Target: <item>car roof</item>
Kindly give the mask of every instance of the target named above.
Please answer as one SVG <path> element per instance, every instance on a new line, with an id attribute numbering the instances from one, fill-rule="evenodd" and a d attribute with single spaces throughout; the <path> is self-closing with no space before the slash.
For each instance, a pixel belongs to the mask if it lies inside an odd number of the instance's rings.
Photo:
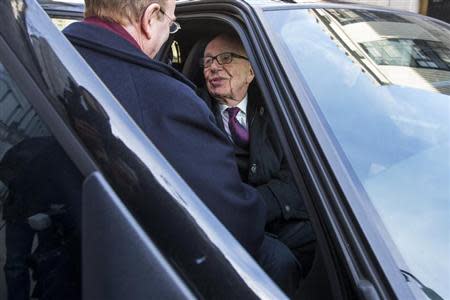
<path id="1" fill-rule="evenodd" d="M 253 7 L 260 7 L 264 8 L 273 7 L 285 7 L 294 5 L 299 6 L 309 6 L 311 5 L 325 7 L 338 7 L 367 8 L 379 10 L 390 10 L 395 11 L 397 10 L 382 7 L 358 3 L 357 4 L 349 2 L 340 2 L 338 3 L 334 0 L 222 0 L 221 3 L 245 3 Z M 46 11 L 61 11 L 79 13 L 84 13 L 84 0 L 36 0 Z M 183 4 L 199 2 L 206 3 L 217 3 L 217 0 L 175 0 L 179 4 Z"/>
<path id="2" fill-rule="evenodd" d="M 47 11 L 60 11 L 78 13 L 83 13 L 84 11 L 84 1 L 73 1 L 75 0 L 69 1 L 67 0 L 63 1 L 41 0 L 37 0 L 38 3 Z"/>
<path id="3" fill-rule="evenodd" d="M 217 3 L 242 4 L 246 4 L 252 7 L 265 8 L 270 8 L 297 7 L 301 7 L 340 8 L 349 8 L 370 9 L 388 11 L 399 11 L 395 9 L 378 6 L 359 3 L 344 2 L 333 0 L 176 0 L 177 4 L 185 5 L 189 3 Z"/>
<path id="4" fill-rule="evenodd" d="M 335 0 L 176 0 L 177 5 L 184 6 L 187 4 L 201 3 L 218 4 L 216 3 L 237 5 L 239 4 L 261 9 L 268 9 L 299 8 L 311 8 L 334 9 L 354 9 L 396 13 L 403 15 L 407 15 L 419 17 L 423 19 L 430 19 L 443 25 L 449 27 L 448 23 L 426 16 L 417 13 L 395 8 L 372 4 L 350 2 L 353 0 L 345 0 L 341 1 Z"/>
<path id="5" fill-rule="evenodd" d="M 192 4 L 197 2 L 200 3 L 217 3 L 244 4 L 252 6 L 250 7 L 269 8 L 298 7 L 333 8 L 365 9 L 396 12 L 404 14 L 418 15 L 413 13 L 396 9 L 379 6 L 358 3 L 344 2 L 337 2 L 334 0 L 176 0 L 177 4 L 185 5 L 189 3 Z M 60 11 L 63 15 L 71 12 L 75 16 L 82 16 L 85 9 L 84 0 L 36 0 L 50 15 L 57 15 Z"/>
<path id="6" fill-rule="evenodd" d="M 310 3 L 326 2 L 326 0 L 223 0 L 222 3 L 245 3 L 251 6 L 265 7 L 276 6 L 280 6 L 296 4 L 301 3 L 307 3 L 312 4 Z M 181 4 L 197 2 L 219 2 L 216 0 L 217 1 L 211 0 L 176 0 L 177 3 Z"/>

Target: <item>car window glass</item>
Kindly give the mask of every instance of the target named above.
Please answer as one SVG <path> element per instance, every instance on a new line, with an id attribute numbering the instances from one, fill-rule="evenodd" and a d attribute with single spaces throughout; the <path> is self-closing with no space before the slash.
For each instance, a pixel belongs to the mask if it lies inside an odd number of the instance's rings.
<path id="1" fill-rule="evenodd" d="M 182 63 L 181 51 L 179 43 L 177 41 L 173 41 L 173 42 L 171 45 L 172 58 L 171 61 L 172 65 L 176 64 L 177 65 L 181 65 Z"/>
<path id="2" fill-rule="evenodd" d="M 360 182 L 384 225 L 410 270 L 428 286 L 445 298 L 450 298 L 448 280 L 450 276 L 450 121 L 450 33 L 446 27 L 428 19 L 416 16 L 377 11 L 340 9 L 295 10 L 269 11 L 265 14 L 273 28 L 274 39 L 283 45 L 290 63 L 300 76 L 291 80 L 304 79 L 326 123 L 342 151 L 343 161 L 349 161 L 349 171 L 355 175 L 355 182 Z"/>
<path id="3" fill-rule="evenodd" d="M 78 20 L 73 19 L 69 19 L 63 18 L 51 17 L 52 21 L 58 29 L 62 31 L 63 29 L 72 23 L 78 21 Z"/>
<path id="4" fill-rule="evenodd" d="M 2 268 L 0 275 L 0 299 L 15 299 L 27 299 L 32 295 L 37 298 L 70 299 L 80 299 L 80 206 L 82 177 L 78 170 L 64 152 L 28 101 L 21 93 L 13 80 L 0 62 L 0 212 L 2 216 L 0 235 L 0 264 Z"/>

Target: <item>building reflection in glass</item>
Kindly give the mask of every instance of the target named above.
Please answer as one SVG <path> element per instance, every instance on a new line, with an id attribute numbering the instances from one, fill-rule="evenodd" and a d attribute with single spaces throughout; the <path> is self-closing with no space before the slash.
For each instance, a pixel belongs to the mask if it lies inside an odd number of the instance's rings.
<path id="1" fill-rule="evenodd" d="M 401 16 L 391 13 L 361 10 L 335 9 L 323 10 L 310 10 L 324 26 L 331 36 L 353 59 L 354 63 L 359 63 L 364 70 L 373 77 L 375 81 L 382 85 L 392 84 L 409 87 L 418 88 L 450 95 L 450 36 L 446 31 L 434 22 L 407 15 Z"/>

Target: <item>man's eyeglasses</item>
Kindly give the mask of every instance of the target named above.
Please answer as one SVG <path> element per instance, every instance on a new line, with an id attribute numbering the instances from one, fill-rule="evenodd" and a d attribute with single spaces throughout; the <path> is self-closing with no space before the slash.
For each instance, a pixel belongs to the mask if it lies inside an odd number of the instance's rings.
<path id="1" fill-rule="evenodd" d="M 221 65 L 230 64 L 233 60 L 233 58 L 238 58 L 248 60 L 248 58 L 235 53 L 229 52 L 224 52 L 226 53 L 222 53 L 215 56 L 210 56 L 204 57 L 200 59 L 200 66 L 204 68 L 208 68 L 212 65 L 214 60 L 216 60 L 220 66 Z"/>
<path id="2" fill-rule="evenodd" d="M 181 25 L 166 14 L 164 10 L 160 8 L 160 10 L 170 21 L 170 25 L 169 30 L 170 34 L 174 34 L 175 33 L 181 29 Z"/>

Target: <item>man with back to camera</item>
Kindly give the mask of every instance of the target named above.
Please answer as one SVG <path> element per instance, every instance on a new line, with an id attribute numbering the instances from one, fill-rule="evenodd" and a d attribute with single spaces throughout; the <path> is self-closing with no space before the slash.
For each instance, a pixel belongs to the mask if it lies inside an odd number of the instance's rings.
<path id="1" fill-rule="evenodd" d="M 215 115 L 218 126 L 225 132 L 235 148 L 236 158 L 241 176 L 243 181 L 255 187 L 265 201 L 267 209 L 266 230 L 273 234 L 290 248 L 300 262 L 304 271 L 309 270 L 313 262 L 315 236 L 303 201 L 295 184 L 280 143 L 259 95 L 254 91 L 248 90 L 254 78 L 254 73 L 240 39 L 236 34 L 226 33 L 213 38 L 206 46 L 201 63 L 208 93 L 200 95 L 205 99 Z"/>
<path id="2" fill-rule="evenodd" d="M 169 66 L 153 60 L 155 56 L 170 34 L 176 32 L 180 27 L 175 21 L 175 0 L 86 0 L 85 20 L 68 26 L 64 31 L 66 35 L 96 73 L 174 168 L 233 235 L 255 258 L 272 278 L 291 296 L 298 284 L 299 270 L 294 258 L 277 255 L 285 249 L 277 249 L 279 242 L 264 236 L 265 206 L 257 191 L 242 182 L 235 162 L 233 150 L 223 133 L 215 124 L 213 115 L 203 101 L 195 94 L 192 84 L 181 74 Z"/>

